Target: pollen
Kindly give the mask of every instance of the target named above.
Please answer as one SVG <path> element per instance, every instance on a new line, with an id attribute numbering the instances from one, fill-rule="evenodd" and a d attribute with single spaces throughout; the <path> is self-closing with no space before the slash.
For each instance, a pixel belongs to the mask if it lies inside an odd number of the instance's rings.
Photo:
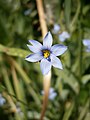
<path id="1" fill-rule="evenodd" d="M 43 53 L 44 58 L 48 58 L 50 55 L 50 51 L 48 50 L 44 50 L 42 51 Z"/>

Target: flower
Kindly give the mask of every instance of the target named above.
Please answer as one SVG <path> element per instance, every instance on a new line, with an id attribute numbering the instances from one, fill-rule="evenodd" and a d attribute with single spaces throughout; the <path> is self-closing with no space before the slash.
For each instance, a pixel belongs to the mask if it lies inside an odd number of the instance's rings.
<path id="1" fill-rule="evenodd" d="M 83 45 L 86 46 L 86 52 L 90 52 L 90 39 L 83 39 Z"/>
<path id="2" fill-rule="evenodd" d="M 36 62 L 40 61 L 40 67 L 43 74 L 44 75 L 48 73 L 50 70 L 52 65 L 53 66 L 57 68 L 62 69 L 63 69 L 62 66 L 62 64 L 60 60 L 57 56 L 61 55 L 67 50 L 67 46 L 65 46 L 61 44 L 57 44 L 52 46 L 52 42 L 53 42 L 52 36 L 50 32 L 48 32 L 44 38 L 43 43 L 43 45 L 37 41 L 35 40 L 29 40 L 29 42 L 33 45 L 27 45 L 29 49 L 34 53 L 29 55 L 24 59 L 30 62 Z"/>
<path id="3" fill-rule="evenodd" d="M 3 97 L 1 93 L 0 95 L 0 106 L 4 105 L 6 101 Z"/>
<path id="4" fill-rule="evenodd" d="M 54 24 L 53 33 L 56 34 L 59 32 L 60 28 L 61 27 L 57 24 Z"/>
<path id="5" fill-rule="evenodd" d="M 49 99 L 52 100 L 57 96 L 57 94 L 52 87 L 51 89 L 50 87 L 49 92 Z M 44 95 L 44 91 L 42 89 L 41 94 Z"/>
<path id="6" fill-rule="evenodd" d="M 29 15 L 31 13 L 31 9 L 27 9 L 29 10 L 25 10 L 24 13 L 25 16 Z"/>
<path id="7" fill-rule="evenodd" d="M 59 39 L 62 43 L 63 42 L 67 39 L 70 38 L 70 34 L 66 31 L 64 31 L 60 34 L 59 35 Z"/>

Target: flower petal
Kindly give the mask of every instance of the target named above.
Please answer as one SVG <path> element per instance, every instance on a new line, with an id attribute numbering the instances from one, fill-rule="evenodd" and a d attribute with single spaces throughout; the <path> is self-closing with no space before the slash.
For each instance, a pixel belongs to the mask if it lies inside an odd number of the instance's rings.
<path id="1" fill-rule="evenodd" d="M 52 53 L 56 55 L 54 56 L 58 56 L 61 55 L 67 50 L 67 46 L 66 46 L 59 44 L 55 44 L 57 45 L 53 45 L 51 48 Z"/>
<path id="2" fill-rule="evenodd" d="M 90 52 L 90 46 L 89 45 L 86 49 L 86 52 Z"/>
<path id="3" fill-rule="evenodd" d="M 35 47 L 27 44 L 28 48 L 33 52 L 36 53 L 40 52 L 41 49 L 39 47 Z"/>
<path id="4" fill-rule="evenodd" d="M 30 62 L 37 62 L 43 58 L 43 57 L 40 52 L 38 53 L 36 53 L 28 55 L 25 59 L 26 60 Z"/>
<path id="5" fill-rule="evenodd" d="M 48 48 L 50 48 L 52 46 L 52 42 L 53 42 L 52 36 L 50 32 L 48 32 L 44 38 L 43 43 L 44 46 Z"/>
<path id="6" fill-rule="evenodd" d="M 54 92 L 54 88 L 51 87 L 49 90 L 49 94 L 52 94 Z"/>
<path id="7" fill-rule="evenodd" d="M 42 59 L 40 65 L 41 70 L 43 74 L 44 75 L 48 73 L 50 71 L 51 67 L 51 62 L 50 62 L 46 59 Z"/>
<path id="8" fill-rule="evenodd" d="M 51 62 L 54 67 L 61 69 L 63 69 L 62 64 L 59 58 L 58 59 L 55 55 L 51 54 Z"/>
<path id="9" fill-rule="evenodd" d="M 56 34 L 58 33 L 60 29 L 60 25 L 56 24 L 54 24 L 53 33 Z"/>
<path id="10" fill-rule="evenodd" d="M 90 46 L 90 39 L 84 39 L 83 41 L 83 45 L 88 46 Z"/>
<path id="11" fill-rule="evenodd" d="M 56 94 L 58 93 L 54 92 L 50 94 L 49 95 L 49 99 L 52 100 L 58 95 Z"/>
<path id="12" fill-rule="evenodd" d="M 63 31 L 59 36 L 60 41 L 63 42 L 67 39 L 70 38 L 70 34 L 66 31 Z"/>
<path id="13" fill-rule="evenodd" d="M 43 45 L 39 42 L 35 40 L 29 40 L 30 43 L 35 47 L 41 48 L 42 46 Z"/>

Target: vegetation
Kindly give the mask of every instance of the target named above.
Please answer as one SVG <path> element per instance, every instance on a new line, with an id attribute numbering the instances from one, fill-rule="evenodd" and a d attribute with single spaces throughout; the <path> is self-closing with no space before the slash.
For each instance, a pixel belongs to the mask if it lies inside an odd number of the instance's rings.
<path id="1" fill-rule="evenodd" d="M 0 112 L 0 120 L 39 120 L 40 118 L 42 107 L 43 96 L 41 92 L 43 89 L 43 76 L 40 69 L 39 63 L 30 63 L 24 60 L 26 56 L 31 53 L 27 47 L 28 41 L 30 39 L 37 40 L 42 43 L 42 30 L 40 26 L 39 14 L 37 8 L 36 0 L 0 0 L 0 96 Z M 55 91 L 57 95 L 54 99 L 48 101 L 48 103 L 44 118 L 44 120 L 90 120 L 90 52 L 86 52 L 86 48 L 83 44 L 83 39 L 90 39 L 90 1 L 88 0 L 43 0 L 43 6 L 45 13 L 45 20 L 47 25 L 48 31 L 52 32 L 54 44 L 63 44 L 68 46 L 68 50 L 63 55 L 59 57 L 61 59 L 63 66 L 63 71 L 53 67 L 51 71 L 52 72 L 51 81 L 51 86 Z M 63 42 L 60 41 L 59 36 L 63 31 L 67 31 L 71 36 Z M 55 34 L 54 30 L 54 25 L 57 24 L 61 27 Z M 2 98 L 5 98 L 4 102 L 1 102 Z"/>

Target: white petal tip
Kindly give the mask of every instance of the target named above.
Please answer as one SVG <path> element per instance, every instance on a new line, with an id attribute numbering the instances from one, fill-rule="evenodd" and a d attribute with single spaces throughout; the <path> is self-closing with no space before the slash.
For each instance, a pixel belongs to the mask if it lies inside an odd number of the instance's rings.
<path id="1" fill-rule="evenodd" d="M 31 40 L 27 40 L 30 42 L 31 42 Z"/>
<path id="2" fill-rule="evenodd" d="M 26 56 L 25 60 L 28 61 L 28 58 Z"/>
<path id="3" fill-rule="evenodd" d="M 31 45 L 33 40 L 28 40 L 30 44 L 31 42 Z"/>
<path id="4" fill-rule="evenodd" d="M 26 61 L 29 61 L 27 60 L 29 59 L 25 58 Z"/>
<path id="5" fill-rule="evenodd" d="M 63 70 L 63 66 L 61 62 L 61 66 L 60 64 L 58 68 L 61 70 Z"/>
<path id="6" fill-rule="evenodd" d="M 63 70 L 63 66 L 59 66 L 58 69 Z"/>
<path id="7" fill-rule="evenodd" d="M 31 46 L 27 44 L 27 47 Z"/>
<path id="8" fill-rule="evenodd" d="M 67 51 L 68 47 L 68 46 L 65 46 Z"/>
<path id="9" fill-rule="evenodd" d="M 64 51 L 65 53 L 68 48 L 68 46 L 64 46 L 64 50 L 65 49 Z"/>
<path id="10" fill-rule="evenodd" d="M 59 69 L 63 70 L 63 66 L 62 68 Z"/>

